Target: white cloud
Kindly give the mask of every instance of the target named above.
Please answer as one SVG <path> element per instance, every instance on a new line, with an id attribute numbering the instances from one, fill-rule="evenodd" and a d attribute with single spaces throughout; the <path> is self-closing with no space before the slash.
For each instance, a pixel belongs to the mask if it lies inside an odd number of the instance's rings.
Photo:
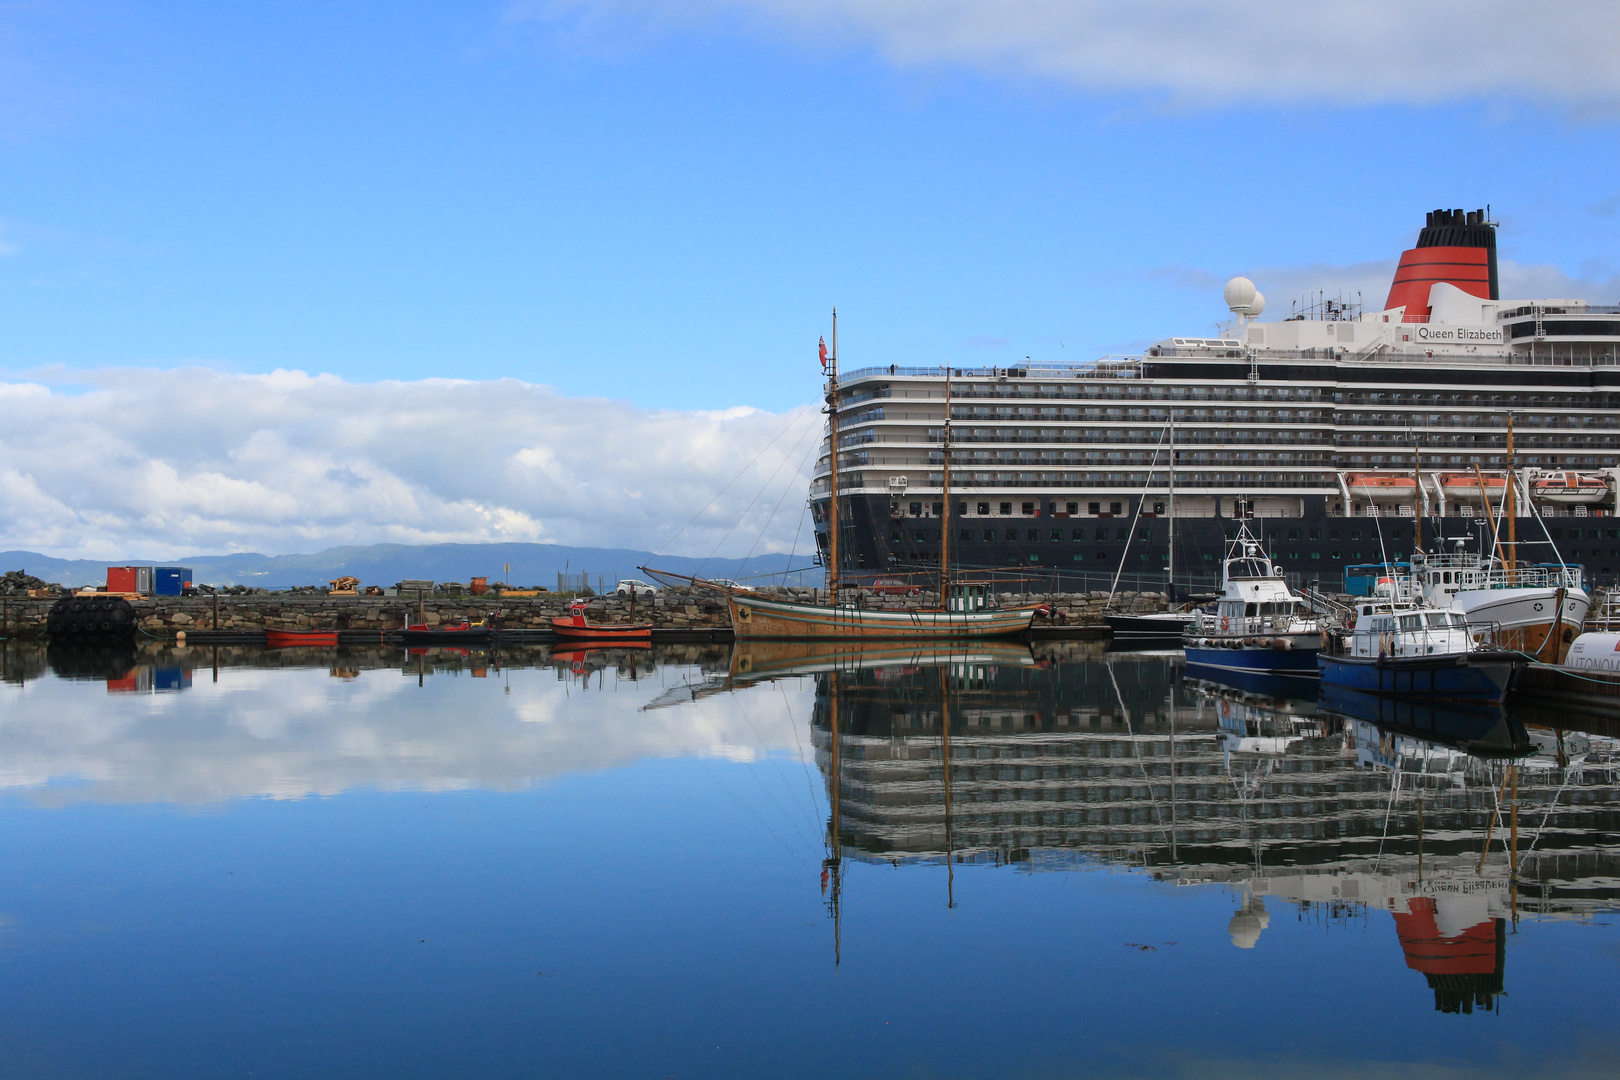
<path id="1" fill-rule="evenodd" d="M 1554 8 L 1524 0 L 1367 0 L 1359 5 L 1305 4 L 1284 0 L 1159 0 L 1132 4 L 1094 0 L 521 0 L 509 9 L 509 19 L 571 22 L 591 34 L 640 34 L 672 25 L 727 20 L 813 40 L 870 45 L 901 67 L 959 65 L 1002 75 L 1055 78 L 1096 91 L 1162 93 L 1188 105 L 1238 102 L 1421 103 L 1482 97 L 1519 96 L 1578 107 L 1608 107 L 1620 99 L 1620 67 L 1612 61 L 1620 36 L 1620 5 L 1596 0 L 1571 0 Z"/>
<path id="2" fill-rule="evenodd" d="M 747 408 L 705 413 L 642 409 L 610 400 L 565 398 L 549 388 L 509 380 L 358 383 L 294 372 L 241 376 L 200 369 L 164 371 L 123 369 L 84 375 L 85 391 L 71 393 L 36 384 L 0 383 L 0 405 L 9 417 L 0 435 L 0 547 L 32 549 L 59 556 L 116 556 L 136 549 L 172 553 L 234 550 L 305 551 L 336 544 L 525 541 L 657 549 L 741 471 L 741 475 L 668 551 L 705 555 L 740 518 L 723 555 L 745 553 L 764 529 L 759 551 L 785 550 L 799 521 L 808 483 L 806 456 L 818 439 L 819 415 L 812 407 L 778 415 Z M 783 511 L 765 525 L 780 497 Z"/>

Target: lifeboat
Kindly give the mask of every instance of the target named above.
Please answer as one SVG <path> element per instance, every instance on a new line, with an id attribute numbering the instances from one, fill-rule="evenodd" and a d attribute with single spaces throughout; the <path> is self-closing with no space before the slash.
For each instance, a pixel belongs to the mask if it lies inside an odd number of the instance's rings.
<path id="1" fill-rule="evenodd" d="M 1544 502 L 1585 504 L 1598 502 L 1607 498 L 1609 491 L 1607 478 L 1600 474 L 1585 474 L 1570 471 L 1543 473 L 1532 480 L 1530 486 L 1534 498 Z"/>
<path id="2" fill-rule="evenodd" d="M 1346 486 L 1352 495 L 1370 499 L 1411 499 L 1416 493 L 1416 482 L 1414 478 L 1393 473 L 1348 473 L 1345 477 Z"/>
<path id="3" fill-rule="evenodd" d="M 1448 499 L 1478 498 L 1481 492 L 1480 478 L 1470 473 L 1446 473 L 1441 476 L 1441 487 Z M 1503 476 L 1484 476 L 1483 488 L 1493 501 L 1499 501 L 1505 489 L 1506 482 Z"/>

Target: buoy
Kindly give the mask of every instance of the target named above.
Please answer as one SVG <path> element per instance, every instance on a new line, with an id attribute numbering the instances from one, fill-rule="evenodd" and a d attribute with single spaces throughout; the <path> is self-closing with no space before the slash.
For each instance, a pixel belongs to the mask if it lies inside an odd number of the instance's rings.
<path id="1" fill-rule="evenodd" d="M 181 630 L 176 633 L 176 639 L 177 643 L 182 645 L 185 643 L 187 636 L 186 631 Z"/>

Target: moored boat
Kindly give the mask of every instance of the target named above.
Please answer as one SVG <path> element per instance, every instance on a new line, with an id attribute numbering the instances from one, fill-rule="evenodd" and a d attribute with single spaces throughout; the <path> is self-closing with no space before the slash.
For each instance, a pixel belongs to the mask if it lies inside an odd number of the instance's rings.
<path id="1" fill-rule="evenodd" d="M 267 628 L 265 632 L 268 646 L 281 647 L 298 645 L 309 646 L 335 646 L 339 644 L 339 636 L 337 630 L 296 630 Z"/>
<path id="2" fill-rule="evenodd" d="M 649 622 L 625 624 L 601 624 L 591 621 L 586 615 L 588 604 L 583 601 L 570 602 L 569 615 L 551 619 L 552 627 L 558 638 L 570 641 L 586 640 L 603 643 L 650 643 L 653 624 Z"/>
<path id="3" fill-rule="evenodd" d="M 1189 674 L 1220 679 L 1232 674 L 1316 676 L 1315 655 L 1321 639 L 1318 619 L 1284 581 L 1282 567 L 1275 565 L 1245 524 L 1228 544 L 1222 567 L 1222 591 L 1211 612 L 1202 612 L 1187 629 L 1182 641 L 1189 670 Z"/>
<path id="4" fill-rule="evenodd" d="M 858 591 L 851 600 L 840 587 L 845 564 L 840 552 L 838 435 L 839 385 L 837 359 L 837 311 L 833 313 L 833 347 L 830 355 L 823 341 L 819 358 L 827 378 L 825 393 L 829 423 L 829 446 L 833 448 L 829 475 L 831 538 L 827 561 L 827 605 L 770 598 L 750 589 L 639 567 L 662 582 L 675 579 L 725 595 L 736 640 L 760 639 L 845 641 L 895 639 L 952 639 L 1009 637 L 1027 633 L 1041 604 L 999 607 L 991 582 L 953 583 L 951 572 L 951 368 L 945 368 L 944 416 L 941 439 L 943 460 L 939 577 L 942 606 L 933 610 L 915 607 L 867 606 Z"/>
<path id="5" fill-rule="evenodd" d="M 1142 614 L 1126 614 L 1108 613 L 1104 615 L 1104 620 L 1112 632 L 1113 640 L 1121 644 L 1179 641 L 1190 625 L 1197 620 L 1197 611 L 1183 612 L 1158 612 Z"/>
<path id="6" fill-rule="evenodd" d="M 1365 693 L 1449 701 L 1498 703 L 1511 687 L 1525 660 L 1516 652 L 1476 639 L 1482 635 L 1461 611 L 1425 606 L 1364 603 L 1357 606 L 1354 626 L 1329 632 L 1326 644 L 1316 657 L 1324 687 L 1338 687 Z"/>
<path id="7" fill-rule="evenodd" d="M 434 626 L 425 623 L 409 624 L 399 632 L 405 644 L 447 644 L 488 642 L 493 636 L 494 630 L 485 619 L 474 622 L 463 619 L 462 623 Z"/>
<path id="8" fill-rule="evenodd" d="M 850 603 L 826 606 L 727 592 L 735 637 L 739 639 L 812 639 L 837 640 L 936 638 L 1012 637 L 1029 632 L 1038 605 L 1007 608 L 992 606 L 984 596 L 978 598 L 985 606 L 969 604 L 938 610 L 872 608 Z"/>
<path id="9" fill-rule="evenodd" d="M 1591 603 L 1580 567 L 1557 565 L 1505 565 L 1498 559 L 1465 552 L 1437 554 L 1415 553 L 1408 572 L 1397 579 L 1396 592 L 1431 607 L 1458 610 L 1472 627 L 1491 630 L 1495 644 L 1549 663 L 1562 663 L 1569 646 L 1584 625 Z"/>

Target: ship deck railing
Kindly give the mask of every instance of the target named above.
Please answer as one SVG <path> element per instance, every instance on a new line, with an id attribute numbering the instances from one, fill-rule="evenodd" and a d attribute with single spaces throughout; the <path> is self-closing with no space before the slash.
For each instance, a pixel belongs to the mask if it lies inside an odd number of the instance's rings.
<path id="1" fill-rule="evenodd" d="M 1190 624 L 1186 633 L 1201 636 L 1262 636 L 1282 634 L 1317 633 L 1320 629 L 1319 619 L 1313 615 L 1288 614 L 1264 616 L 1223 616 L 1216 614 L 1200 613 L 1195 621 Z"/>

